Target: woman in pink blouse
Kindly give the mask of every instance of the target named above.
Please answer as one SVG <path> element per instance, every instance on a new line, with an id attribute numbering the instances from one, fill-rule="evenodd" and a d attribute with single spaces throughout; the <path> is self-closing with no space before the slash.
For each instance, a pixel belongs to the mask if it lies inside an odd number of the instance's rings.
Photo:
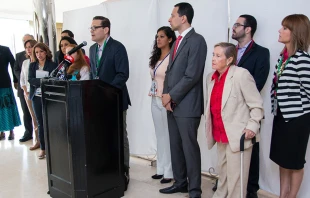
<path id="1" fill-rule="evenodd" d="M 170 27 L 165 26 L 158 29 L 157 32 L 152 53 L 149 64 L 150 66 L 150 72 L 152 81 L 150 90 L 149 94 L 152 98 L 152 103 L 151 107 L 153 119 L 157 141 L 157 173 L 151 177 L 154 179 L 162 179 L 160 183 L 168 183 L 172 181 L 173 175 L 171 162 L 170 145 L 168 126 L 166 109 L 162 105 L 162 94 L 165 75 L 166 70 L 169 63 L 169 58 L 170 50 L 172 45 L 176 39 L 175 33 L 171 29 Z"/>

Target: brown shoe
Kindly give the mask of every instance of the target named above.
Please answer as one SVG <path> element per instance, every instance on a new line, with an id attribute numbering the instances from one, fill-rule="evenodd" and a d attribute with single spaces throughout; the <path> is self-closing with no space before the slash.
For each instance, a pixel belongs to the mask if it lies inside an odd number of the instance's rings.
<path id="1" fill-rule="evenodd" d="M 37 143 L 29 148 L 31 150 L 35 150 L 39 148 L 40 148 L 40 143 L 38 141 Z"/>

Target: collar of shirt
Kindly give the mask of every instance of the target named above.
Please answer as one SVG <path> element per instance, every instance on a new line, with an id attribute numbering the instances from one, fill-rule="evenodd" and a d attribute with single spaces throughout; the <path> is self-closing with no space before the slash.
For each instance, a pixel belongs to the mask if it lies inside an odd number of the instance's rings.
<path id="1" fill-rule="evenodd" d="M 102 51 L 103 50 L 104 42 L 103 43 L 100 47 L 99 43 L 97 46 L 98 46 L 98 51 Z M 109 35 L 107 39 L 106 38 L 106 43 L 109 41 L 110 37 Z"/>
<path id="2" fill-rule="evenodd" d="M 237 46 L 238 50 L 237 57 L 237 62 L 238 64 L 240 60 L 247 48 L 252 41 L 252 40 L 248 42 L 245 46 L 240 48 L 238 44 Z"/>
<path id="3" fill-rule="evenodd" d="M 219 76 L 220 78 L 220 73 L 217 71 L 216 70 L 212 76 L 212 80 L 218 80 Z M 225 79 L 226 76 L 229 70 L 230 66 L 226 69 L 226 70 L 221 77 L 221 79 Z"/>
<path id="4" fill-rule="evenodd" d="M 98 45 L 97 54 L 99 58 L 102 56 L 103 48 L 104 46 L 104 42 L 100 47 L 98 43 Z M 108 36 L 107 40 L 106 38 L 106 44 L 109 40 L 110 36 Z"/>
<path id="5" fill-rule="evenodd" d="M 183 39 L 187 34 L 188 32 L 189 34 L 189 30 L 190 32 L 193 28 L 194 27 L 190 27 L 188 28 L 182 32 L 183 33 L 179 36 L 182 36 L 181 40 L 179 41 L 179 45 L 177 46 L 177 50 L 180 45 Z"/>

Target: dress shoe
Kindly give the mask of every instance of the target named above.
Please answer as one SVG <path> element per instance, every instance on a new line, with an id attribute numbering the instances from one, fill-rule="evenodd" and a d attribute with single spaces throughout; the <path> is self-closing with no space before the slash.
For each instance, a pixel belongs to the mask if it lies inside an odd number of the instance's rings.
<path id="1" fill-rule="evenodd" d="M 165 183 L 169 183 L 173 180 L 172 179 L 168 179 L 164 178 L 159 182 L 163 184 Z"/>
<path id="2" fill-rule="evenodd" d="M 32 137 L 26 136 L 25 138 L 24 136 L 20 139 L 18 140 L 21 142 L 25 142 L 30 140 L 34 138 Z"/>
<path id="3" fill-rule="evenodd" d="M 246 198 L 258 198 L 257 192 L 247 192 Z"/>
<path id="4" fill-rule="evenodd" d="M 160 175 L 156 174 L 151 177 L 154 179 L 160 179 L 164 176 L 162 175 Z"/>
<path id="5" fill-rule="evenodd" d="M 165 188 L 159 190 L 160 193 L 167 194 L 171 194 L 180 192 L 183 193 L 187 193 L 188 191 L 188 186 L 182 187 L 180 188 L 173 185 L 172 186 Z"/>

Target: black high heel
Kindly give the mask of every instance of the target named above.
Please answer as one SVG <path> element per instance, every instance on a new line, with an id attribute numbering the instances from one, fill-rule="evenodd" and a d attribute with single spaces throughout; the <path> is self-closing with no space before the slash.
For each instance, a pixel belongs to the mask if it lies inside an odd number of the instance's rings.
<path id="1" fill-rule="evenodd" d="M 8 138 L 8 140 L 14 140 L 14 135 L 10 135 Z"/>

